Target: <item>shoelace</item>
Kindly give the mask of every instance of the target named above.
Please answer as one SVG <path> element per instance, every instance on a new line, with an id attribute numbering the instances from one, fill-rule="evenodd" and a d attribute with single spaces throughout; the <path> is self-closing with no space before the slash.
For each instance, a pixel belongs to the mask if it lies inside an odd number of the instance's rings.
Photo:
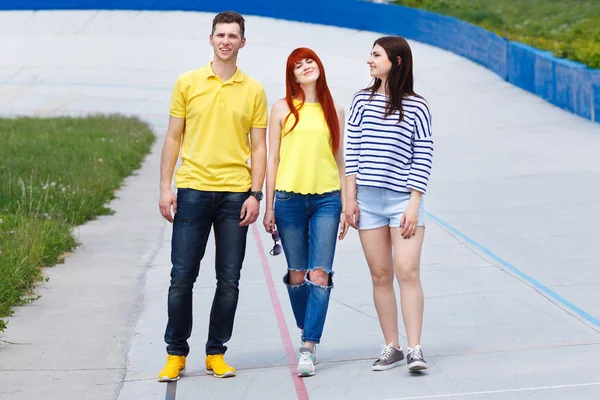
<path id="1" fill-rule="evenodd" d="M 420 346 L 414 348 L 410 351 L 412 358 L 421 360 L 423 359 L 422 350 Z"/>
<path id="2" fill-rule="evenodd" d="M 385 345 L 381 345 L 382 350 L 380 358 L 382 360 L 387 360 L 391 355 L 393 351 L 393 344 L 389 343 L 391 344 Z"/>
<path id="3" fill-rule="evenodd" d="M 300 362 L 304 362 L 308 361 L 312 362 L 312 354 L 309 352 L 303 352 L 301 353 Z"/>

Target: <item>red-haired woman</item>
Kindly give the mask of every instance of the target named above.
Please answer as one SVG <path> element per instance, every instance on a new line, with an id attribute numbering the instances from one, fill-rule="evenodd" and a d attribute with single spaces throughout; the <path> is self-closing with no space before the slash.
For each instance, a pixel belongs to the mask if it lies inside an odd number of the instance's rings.
<path id="1" fill-rule="evenodd" d="M 306 47 L 293 50 L 288 58 L 286 68 L 286 97 L 277 101 L 272 108 L 269 125 L 269 155 L 266 184 L 266 211 L 263 223 L 267 232 L 280 237 L 288 266 L 288 270 L 283 279 L 288 291 L 292 308 L 298 328 L 302 331 L 302 343 L 298 365 L 298 376 L 311 376 L 315 374 L 316 346 L 320 341 L 326 317 L 332 287 L 333 263 L 337 238 L 343 239 L 348 229 L 343 208 L 345 183 L 343 149 L 340 145 L 344 121 L 344 110 L 335 104 L 328 87 L 322 62 L 314 52 Z"/>

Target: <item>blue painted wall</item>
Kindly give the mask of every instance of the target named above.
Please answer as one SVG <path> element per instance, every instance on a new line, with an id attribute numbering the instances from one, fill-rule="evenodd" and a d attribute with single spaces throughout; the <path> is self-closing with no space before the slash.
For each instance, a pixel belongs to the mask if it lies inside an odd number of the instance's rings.
<path id="1" fill-rule="evenodd" d="M 198 11 L 217 12 L 230 9 L 246 14 L 365 30 L 399 35 L 447 50 L 474 61 L 491 70 L 507 81 L 534 94 L 559 107 L 591 120 L 600 122 L 600 70 L 592 70 L 579 63 L 555 58 L 550 53 L 538 50 L 523 44 L 509 41 L 483 29 L 457 19 L 417 9 L 352 0 L 306 0 L 301 3 L 284 0 L 165 0 L 0 0 L 0 10 L 143 10 L 166 11 Z"/>

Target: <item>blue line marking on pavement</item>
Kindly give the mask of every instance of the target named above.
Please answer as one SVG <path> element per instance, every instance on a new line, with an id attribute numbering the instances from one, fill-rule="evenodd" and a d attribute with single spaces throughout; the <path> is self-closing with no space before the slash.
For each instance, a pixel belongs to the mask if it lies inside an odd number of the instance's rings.
<path id="1" fill-rule="evenodd" d="M 471 238 L 451 226 L 439 218 L 428 212 L 427 215 L 436 222 L 447 230 L 460 237 L 468 243 L 479 250 L 498 263 L 537 289 L 558 302 L 575 313 L 588 322 L 600 328 L 600 321 L 585 311 L 578 307 L 549 288 L 525 273 L 514 266 Z"/>

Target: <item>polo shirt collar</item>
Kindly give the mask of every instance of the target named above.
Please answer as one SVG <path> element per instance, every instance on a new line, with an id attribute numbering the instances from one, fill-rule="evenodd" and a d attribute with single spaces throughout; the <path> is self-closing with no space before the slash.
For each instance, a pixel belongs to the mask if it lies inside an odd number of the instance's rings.
<path id="1" fill-rule="evenodd" d="M 203 74 L 207 80 L 208 79 L 212 77 L 220 78 L 213 71 L 211 66 L 212 62 L 209 62 L 202 70 Z M 236 67 L 236 71 L 230 80 L 237 83 L 242 82 L 244 78 L 245 74 L 241 71 L 239 67 Z"/>

